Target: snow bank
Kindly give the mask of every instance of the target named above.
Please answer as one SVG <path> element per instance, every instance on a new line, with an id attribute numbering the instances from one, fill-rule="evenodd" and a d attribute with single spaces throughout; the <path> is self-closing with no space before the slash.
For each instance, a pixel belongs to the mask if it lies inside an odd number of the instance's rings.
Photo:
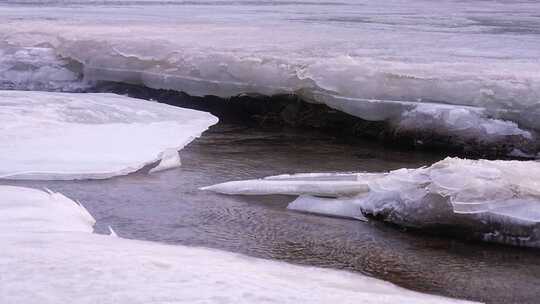
<path id="1" fill-rule="evenodd" d="M 402 226 L 426 229 L 446 228 L 451 227 L 467 231 L 473 236 L 479 236 L 485 240 L 527 246 L 540 247 L 540 162 L 530 161 L 506 161 L 470 160 L 455 158 L 448 158 L 431 166 L 414 169 L 402 169 L 384 173 L 282 175 L 256 180 L 230 182 L 203 188 L 203 189 L 228 194 L 280 194 L 303 195 L 289 205 L 290 209 L 322 214 L 354 218 L 361 218 L 365 215 L 371 215 Z M 296 191 L 298 183 L 311 191 Z"/>
<path id="2" fill-rule="evenodd" d="M 534 12 L 540 11 L 540 3 L 530 1 L 489 3 L 479 0 L 464 2 L 445 0 L 435 3 L 423 0 L 359 1 L 213 1 L 21 1 L 9 0 L 1 4 L 0 47 L 0 81 L 8 87 L 43 87 L 51 89 L 66 89 L 103 80 L 137 84 L 159 89 L 175 89 L 193 95 L 214 95 L 226 97 L 243 93 L 276 94 L 294 92 L 310 102 L 322 103 L 368 120 L 389 120 L 400 130 L 432 133 L 458 141 L 510 142 L 517 147 L 531 141 L 530 132 L 539 130 L 540 75 L 536 50 L 540 49 L 540 25 Z"/>
<path id="3" fill-rule="evenodd" d="M 106 178 L 136 171 L 147 165 L 164 159 L 160 166 L 169 168 L 179 164 L 178 155 L 169 151 L 178 151 L 209 127 L 217 122 L 216 118 L 207 113 L 109 94 L 88 94 L 0 91 L 0 178 L 9 179 L 73 179 Z"/>
<path id="4" fill-rule="evenodd" d="M 77 303 L 228 303 L 327 303 L 337 301 L 341 303 L 465 303 L 461 301 L 407 291 L 392 284 L 358 274 L 334 270 L 297 266 L 208 249 L 182 246 L 172 246 L 108 236 L 91 234 L 93 219 L 81 206 L 57 193 L 47 193 L 38 190 L 0 185 L 0 240 L 3 245 L 0 261 L 0 297 L 4 303 L 65 303 L 77 298 Z"/>

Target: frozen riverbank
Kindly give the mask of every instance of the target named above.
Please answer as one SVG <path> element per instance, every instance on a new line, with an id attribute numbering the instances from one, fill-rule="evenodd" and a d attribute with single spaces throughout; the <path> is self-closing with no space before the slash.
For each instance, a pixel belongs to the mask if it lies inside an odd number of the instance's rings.
<path id="1" fill-rule="evenodd" d="M 268 95 L 293 93 L 309 102 L 322 104 L 369 121 L 386 121 L 401 133 L 428 133 L 457 142 L 501 144 L 508 143 L 520 153 L 534 155 L 538 152 L 536 133 L 539 129 L 537 104 L 540 97 L 540 75 L 535 67 L 540 63 L 535 50 L 540 48 L 537 17 L 538 3 L 531 1 L 515 3 L 496 2 L 485 5 L 484 1 L 443 1 L 436 4 L 422 0 L 395 0 L 383 3 L 375 1 L 332 1 L 321 3 L 306 1 L 239 1 L 167 2 L 151 1 L 38 1 L 34 2 L 10 0 L 1 4 L 0 17 L 5 21 L 0 27 L 0 86 L 6 88 L 78 91 L 100 81 L 113 81 L 141 85 L 157 89 L 171 89 L 197 96 L 215 95 L 227 98 L 245 93 Z"/>

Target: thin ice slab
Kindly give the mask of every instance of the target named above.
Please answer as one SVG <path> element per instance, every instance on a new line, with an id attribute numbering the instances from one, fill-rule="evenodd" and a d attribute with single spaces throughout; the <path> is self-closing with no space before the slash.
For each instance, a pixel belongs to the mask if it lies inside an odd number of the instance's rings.
<path id="1" fill-rule="evenodd" d="M 178 151 L 209 127 L 217 122 L 217 118 L 208 113 L 111 94 L 84 94 L 12 91 L 0 91 L 0 178 L 11 179 L 101 179 L 130 173 L 167 158 L 166 168 L 175 167 L 169 162 L 177 158 L 171 156 L 171 151 Z"/>

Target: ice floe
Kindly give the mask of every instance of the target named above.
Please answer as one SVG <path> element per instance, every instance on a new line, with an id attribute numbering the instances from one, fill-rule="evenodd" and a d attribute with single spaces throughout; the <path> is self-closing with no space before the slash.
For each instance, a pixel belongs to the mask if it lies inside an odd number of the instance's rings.
<path id="1" fill-rule="evenodd" d="M 456 233 L 466 233 L 470 236 L 496 242 L 535 247 L 540 246 L 540 162 L 534 161 L 471 160 L 455 158 L 447 158 L 430 166 L 416 169 L 401 169 L 385 173 L 311 174 L 282 175 L 255 180 L 235 181 L 202 188 L 206 190 L 229 194 L 279 194 L 302 195 L 288 206 L 291 209 L 328 215 L 357 218 L 368 215 L 406 227 L 425 229 L 454 229 Z"/>
<path id="2" fill-rule="evenodd" d="M 4 303 L 57 303 L 70 302 L 76 299 L 77 303 L 113 303 L 117 304 L 160 303 L 325 303 L 337 301 L 341 303 L 466 303 L 462 301 L 409 291 L 389 283 L 359 274 L 328 269 L 292 265 L 281 262 L 257 259 L 237 254 L 208 249 L 124 239 L 118 237 L 91 233 L 94 220 L 83 207 L 58 193 L 11 186 L 0 186 L 0 241 L 2 245 L 0 256 L 0 297 Z"/>
<path id="3" fill-rule="evenodd" d="M 217 118 L 207 113 L 111 94 L 87 94 L 8 91 L 0 91 L 0 178 L 9 179 L 75 179 L 104 178 L 131 173 L 153 163 L 160 161 L 156 170 L 169 168 L 180 165 L 180 160 L 177 152 L 209 127 L 217 122 Z"/>

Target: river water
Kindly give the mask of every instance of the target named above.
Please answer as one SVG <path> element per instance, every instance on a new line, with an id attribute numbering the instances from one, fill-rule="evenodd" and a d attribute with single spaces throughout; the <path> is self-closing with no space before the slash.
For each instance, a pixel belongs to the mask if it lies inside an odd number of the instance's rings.
<path id="1" fill-rule="evenodd" d="M 414 290 L 493 303 L 536 303 L 540 293 L 537 287 L 540 282 L 540 256 L 536 250 L 477 243 L 403 231 L 375 221 L 364 222 L 312 215 L 286 210 L 286 206 L 294 197 L 280 196 L 250 197 L 226 196 L 198 190 L 199 187 L 231 180 L 255 178 L 284 173 L 354 171 L 379 171 L 427 165 L 441 159 L 441 155 L 390 150 L 372 143 L 360 143 L 349 145 L 325 134 L 295 130 L 251 128 L 233 125 L 217 124 L 181 152 L 183 164 L 181 168 L 154 174 L 139 172 L 126 176 L 103 180 L 69 181 L 1 181 L 5 184 L 42 188 L 46 187 L 82 202 L 97 220 L 96 232 L 107 233 L 110 225 L 121 237 L 195 246 L 211 247 L 268 259 L 275 259 L 300 264 L 351 270 L 374 276 Z"/>

